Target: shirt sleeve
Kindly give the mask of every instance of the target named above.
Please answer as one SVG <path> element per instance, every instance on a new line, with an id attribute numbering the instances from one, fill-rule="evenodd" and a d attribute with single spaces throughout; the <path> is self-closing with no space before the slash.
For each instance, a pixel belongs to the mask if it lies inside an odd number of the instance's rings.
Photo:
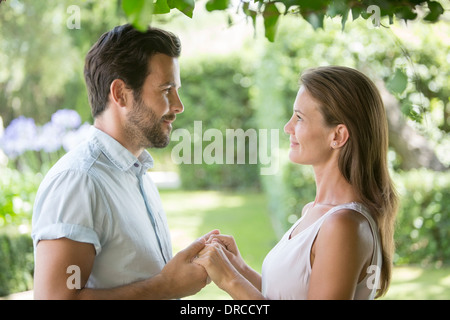
<path id="1" fill-rule="evenodd" d="M 100 232 L 101 232 L 102 218 L 101 213 L 96 210 L 97 205 L 95 185 L 86 172 L 67 170 L 51 177 L 46 177 L 41 184 L 37 193 L 34 208 L 32 223 L 32 233 L 33 243 L 35 248 L 40 240 L 51 240 L 65 237 L 74 241 L 89 243 L 93 244 L 98 255 L 101 251 Z"/>

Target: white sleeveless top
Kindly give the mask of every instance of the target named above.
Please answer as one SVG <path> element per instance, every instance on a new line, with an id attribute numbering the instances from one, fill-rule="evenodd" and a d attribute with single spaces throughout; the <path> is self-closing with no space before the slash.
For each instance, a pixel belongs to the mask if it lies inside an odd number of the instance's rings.
<path id="1" fill-rule="evenodd" d="M 360 213 L 368 220 L 374 237 L 374 249 L 371 263 L 367 270 L 367 274 L 365 278 L 357 284 L 356 290 L 353 299 L 361 300 L 374 299 L 379 282 L 382 260 L 380 239 L 377 226 L 366 207 L 359 203 L 352 202 L 334 207 L 328 211 L 321 217 L 311 225 L 290 239 L 289 238 L 292 232 L 307 213 L 298 220 L 285 234 L 279 242 L 269 253 L 264 260 L 262 268 L 262 294 L 269 299 L 285 299 L 302 300 L 307 298 L 311 269 L 310 254 L 313 243 L 322 224 L 327 217 L 339 210 L 344 209 L 350 209 Z"/>

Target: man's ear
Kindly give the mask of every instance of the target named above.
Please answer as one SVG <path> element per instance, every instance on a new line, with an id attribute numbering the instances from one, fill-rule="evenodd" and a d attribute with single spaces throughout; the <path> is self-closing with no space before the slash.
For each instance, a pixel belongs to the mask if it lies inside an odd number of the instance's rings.
<path id="1" fill-rule="evenodd" d="M 334 133 L 334 137 L 332 141 L 331 148 L 335 149 L 343 147 L 349 138 L 349 132 L 347 128 L 344 124 L 340 124 L 335 127 Z"/>
<path id="2" fill-rule="evenodd" d="M 111 102 L 119 107 L 128 107 L 132 105 L 133 101 L 132 90 L 128 88 L 127 87 L 124 81 L 120 79 L 116 79 L 111 83 L 110 88 L 110 92 Z"/>

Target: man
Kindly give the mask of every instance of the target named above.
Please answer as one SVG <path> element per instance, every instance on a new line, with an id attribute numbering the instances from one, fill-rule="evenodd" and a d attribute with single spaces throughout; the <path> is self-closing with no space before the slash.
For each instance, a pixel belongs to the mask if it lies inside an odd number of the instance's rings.
<path id="1" fill-rule="evenodd" d="M 172 258 L 170 237 L 165 216 L 156 187 L 146 173 L 153 164 L 153 160 L 145 148 L 164 148 L 169 142 L 169 137 L 176 114 L 183 112 L 184 108 L 178 94 L 181 84 L 178 60 L 181 48 L 179 39 L 171 33 L 155 28 L 150 28 L 144 33 L 138 32 L 129 25 L 117 27 L 101 36 L 86 56 L 84 73 L 94 120 L 93 135 L 88 141 L 64 156 L 47 174 L 37 193 L 34 210 L 32 235 L 35 248 L 35 268 L 34 291 L 36 299 L 173 299 L 197 293 L 206 284 L 207 274 L 203 268 L 191 262 L 204 245 L 204 238 L 199 239 Z"/>

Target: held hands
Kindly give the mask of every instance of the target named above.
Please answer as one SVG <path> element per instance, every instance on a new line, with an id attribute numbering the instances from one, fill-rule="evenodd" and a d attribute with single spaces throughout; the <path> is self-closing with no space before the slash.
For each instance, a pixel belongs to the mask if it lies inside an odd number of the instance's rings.
<path id="1" fill-rule="evenodd" d="M 158 276 L 162 284 L 161 290 L 165 291 L 164 292 L 167 299 L 179 298 L 197 293 L 199 291 L 212 280 L 221 289 L 227 291 L 230 295 L 234 284 L 242 280 L 246 265 L 241 256 L 234 240 L 232 236 L 224 235 L 220 235 L 218 230 L 213 230 L 197 240 L 174 256 L 166 265 Z"/>
<path id="2" fill-rule="evenodd" d="M 193 242 L 193 243 L 175 255 L 165 266 L 159 275 L 162 280 L 164 290 L 167 291 L 166 295 L 168 299 L 179 298 L 194 294 L 201 290 L 209 281 L 208 276 L 203 267 L 193 262 L 194 260 L 201 250 L 205 248 L 206 241 L 213 235 L 218 234 L 219 230 L 213 230 L 207 234 Z"/>
<path id="3" fill-rule="evenodd" d="M 214 281 L 218 287 L 226 291 L 231 284 L 241 276 L 240 274 L 245 266 L 245 263 L 242 258 L 235 242 L 232 236 L 216 234 L 211 234 L 206 241 L 204 249 L 199 252 L 197 257 L 193 262 L 204 267 L 212 281 Z"/>
<path id="4" fill-rule="evenodd" d="M 205 268 L 208 275 L 217 286 L 228 293 L 234 299 L 266 299 L 261 293 L 261 276 L 247 265 L 242 258 L 235 242 L 232 236 L 215 233 L 210 235 L 206 241 L 204 249 L 199 252 L 193 262 Z"/>

